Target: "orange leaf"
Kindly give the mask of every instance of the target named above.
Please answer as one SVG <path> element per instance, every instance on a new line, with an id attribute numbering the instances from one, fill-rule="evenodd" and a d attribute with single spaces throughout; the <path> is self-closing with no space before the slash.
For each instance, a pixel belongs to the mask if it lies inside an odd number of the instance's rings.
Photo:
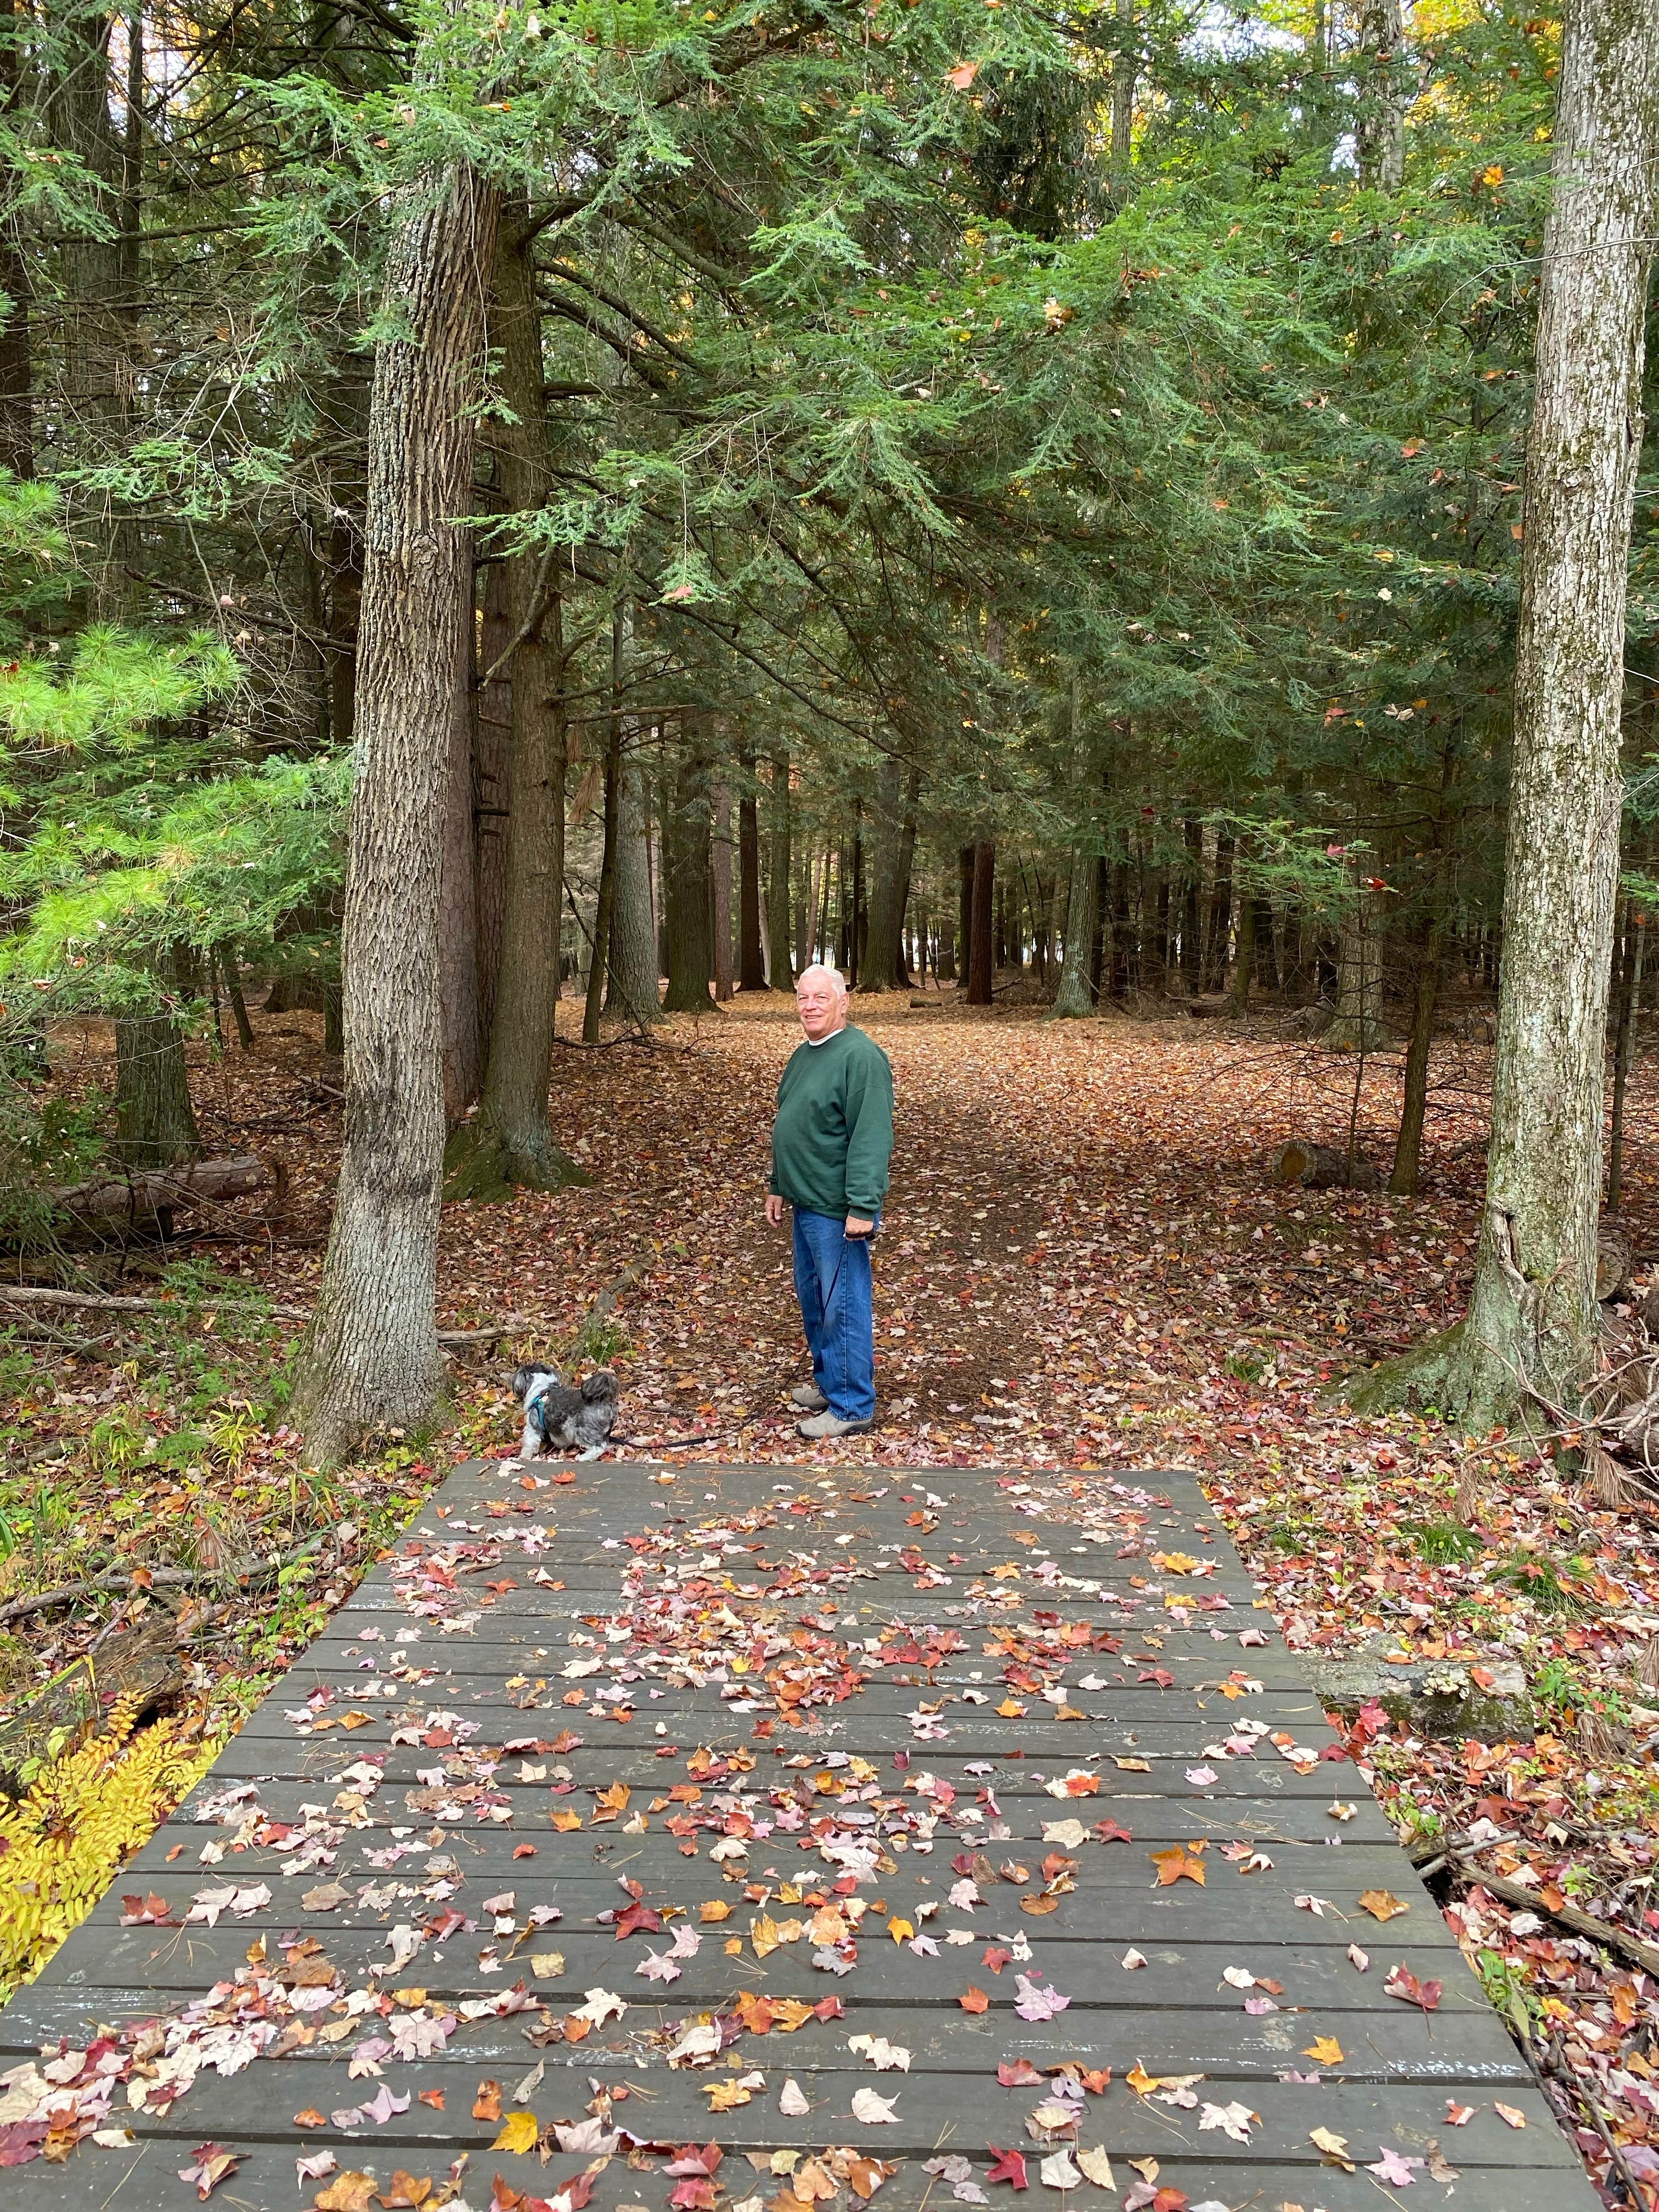
<path id="1" fill-rule="evenodd" d="M 963 2010 L 970 2014 L 983 2014 L 988 2010 L 989 2003 L 988 1995 L 976 1986 L 971 1986 L 957 1998 L 959 2004 Z"/>
<path id="2" fill-rule="evenodd" d="M 1201 1861 L 1191 1854 L 1187 1846 L 1177 1845 L 1148 1854 L 1158 1870 L 1158 1886 L 1168 1887 L 1183 1878 L 1188 1879 L 1201 1886 L 1206 1885 L 1206 1872 Z"/>

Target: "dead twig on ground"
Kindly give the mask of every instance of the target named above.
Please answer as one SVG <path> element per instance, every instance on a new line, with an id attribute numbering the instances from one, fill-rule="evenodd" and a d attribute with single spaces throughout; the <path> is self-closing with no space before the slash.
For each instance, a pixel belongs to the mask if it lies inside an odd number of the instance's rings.
<path id="1" fill-rule="evenodd" d="M 144 1579 L 131 1572 L 115 1571 L 0 1606 L 0 1627 L 43 1611 L 72 1604 L 87 1596 L 107 1593 L 129 1593 L 136 1589 L 183 1588 L 232 1582 L 250 1586 L 266 1582 L 319 1548 L 325 1538 L 320 1534 L 264 1562 L 246 1563 L 239 1567 L 194 1570 L 162 1567 L 138 1571 Z"/>

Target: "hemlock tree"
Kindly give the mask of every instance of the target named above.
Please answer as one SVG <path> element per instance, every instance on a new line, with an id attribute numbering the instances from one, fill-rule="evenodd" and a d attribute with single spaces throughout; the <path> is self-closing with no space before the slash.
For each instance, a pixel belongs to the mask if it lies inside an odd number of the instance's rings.
<path id="1" fill-rule="evenodd" d="M 435 1265 L 444 1135 L 438 948 L 439 876 L 461 594 L 471 572 L 464 521 L 471 484 L 475 406 L 483 369 L 484 307 L 501 207 L 497 191 L 464 161 L 409 187 L 390 252 L 370 407 L 364 565 L 356 697 L 356 760 L 343 933 L 345 1106 L 343 1153 L 318 1307 L 299 1361 L 294 1407 L 309 1447 L 322 1461 L 337 1461 L 374 1431 L 419 1425 L 434 1413 L 441 1383 L 435 1322 Z"/>
<path id="2" fill-rule="evenodd" d="M 1528 439 L 1500 995 L 1485 1221 L 1468 1316 L 1452 1330 L 1355 1395 L 1363 1401 L 1411 1384 L 1469 1425 L 1481 1426 L 1524 1400 L 1528 1386 L 1569 1404 L 1594 1361 L 1596 1230 L 1601 1176 L 1606 1017 L 1623 798 L 1620 761 L 1632 503 L 1642 441 L 1644 328 L 1659 141 L 1659 0 L 1582 0 L 1566 13 L 1552 169 L 1555 196 L 1545 236 L 1534 411 Z"/>

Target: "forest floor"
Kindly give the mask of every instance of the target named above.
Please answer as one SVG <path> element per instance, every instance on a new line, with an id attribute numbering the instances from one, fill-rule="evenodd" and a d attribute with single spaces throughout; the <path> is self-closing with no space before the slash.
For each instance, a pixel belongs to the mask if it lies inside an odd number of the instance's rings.
<path id="1" fill-rule="evenodd" d="M 761 1217 L 772 1091 L 797 1035 L 788 1002 L 769 995 L 668 1025 L 657 1040 L 556 1054 L 553 1127 L 593 1177 L 590 1188 L 444 1209 L 439 1310 L 447 1328 L 512 1324 L 500 1341 L 457 1354 L 453 1423 L 327 1480 L 309 1473 L 281 1417 L 281 1358 L 298 1327 L 256 1301 L 302 1313 L 315 1297 L 338 1147 L 338 1077 L 321 1062 L 316 1017 L 255 1017 L 258 1044 L 193 1071 L 209 1149 L 256 1151 L 287 1171 L 283 1220 L 257 1227 L 251 1200 L 149 1285 L 172 1312 L 52 1317 L 67 1333 L 105 1339 L 95 1357 L 17 1337 L 4 1359 L 0 1412 L 0 1695 L 19 1708 L 116 1623 L 130 1634 L 159 1613 L 180 1659 L 172 1725 L 182 1747 L 210 1745 L 280 1667 L 455 1458 L 512 1450 L 517 1431 L 504 1375 L 517 1354 L 601 1358 L 618 1371 L 628 1457 L 1195 1468 L 1292 1646 L 1323 1670 L 1349 1747 L 1408 1842 L 1429 1859 L 1435 1893 L 1608 2197 L 1659 2205 L 1659 1980 L 1627 1942 L 1659 1942 L 1658 1689 L 1644 1687 L 1643 1657 L 1659 1627 L 1659 1516 L 1644 1505 L 1608 1513 L 1516 1438 L 1455 1438 L 1434 1418 L 1350 1416 L 1328 1386 L 1458 1316 L 1471 1273 L 1481 1191 L 1487 1054 L 1467 1043 L 1437 1048 L 1424 1193 L 1415 1199 L 1274 1188 L 1270 1155 L 1292 1130 L 1344 1144 L 1352 1111 L 1361 1146 L 1386 1170 L 1401 1061 L 1371 1062 L 1356 1103 L 1354 1066 L 1286 1036 L 1282 1015 L 1240 1023 L 1167 1017 L 1054 1024 L 1034 1006 L 981 1015 L 897 994 L 854 1006 L 896 1066 L 899 1147 L 876 1261 L 879 1431 L 834 1447 L 803 1445 L 784 1404 L 805 1370 L 783 1233 Z M 90 1607 L 5 1618 L 8 1605 L 100 1571 L 214 1565 L 322 1535 L 259 1607 L 142 1584 Z M 1659 1097 L 1644 1066 L 1633 1089 L 1626 1205 L 1638 1252 L 1659 1257 Z M 94 1028 L 56 1041 L 57 1088 L 70 1097 L 109 1079 L 108 1036 Z M 0 1993 L 40 1947 L 0 1925 Z M 1576 1909 L 1625 1934 L 1626 1948 L 1590 1943 L 1558 1917 Z"/>

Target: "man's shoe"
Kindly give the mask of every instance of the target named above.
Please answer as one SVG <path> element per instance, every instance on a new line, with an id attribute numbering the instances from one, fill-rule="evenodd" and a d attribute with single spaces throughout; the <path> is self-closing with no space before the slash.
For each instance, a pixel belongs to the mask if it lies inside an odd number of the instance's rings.
<path id="1" fill-rule="evenodd" d="M 789 1393 L 790 1402 L 808 1413 L 819 1413 L 827 1410 L 829 1401 L 814 1382 L 804 1382 L 794 1386 Z"/>
<path id="2" fill-rule="evenodd" d="M 872 1429 L 873 1423 L 871 1419 L 854 1420 L 843 1419 L 827 1410 L 797 1423 L 797 1433 L 802 1437 L 812 1440 L 831 1439 L 851 1434 L 866 1432 Z"/>

